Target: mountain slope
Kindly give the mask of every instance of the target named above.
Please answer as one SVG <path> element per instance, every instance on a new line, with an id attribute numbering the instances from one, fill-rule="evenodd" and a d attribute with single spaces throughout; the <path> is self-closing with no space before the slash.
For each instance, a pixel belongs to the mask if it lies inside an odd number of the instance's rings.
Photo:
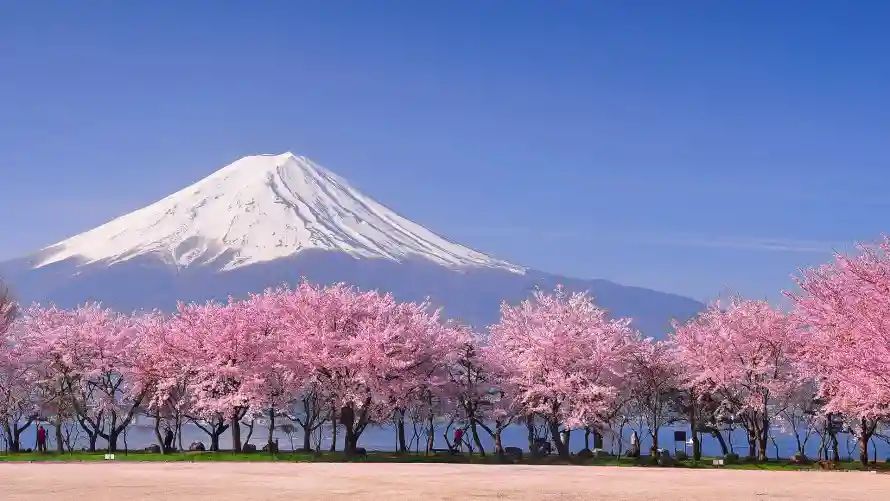
<path id="1" fill-rule="evenodd" d="M 35 263 L 37 268 L 71 258 L 90 263 L 102 261 L 111 264 L 147 255 L 177 266 L 209 264 L 224 270 L 280 259 L 310 249 L 340 251 L 359 258 L 382 258 L 396 260 L 419 257 L 447 267 L 483 266 L 522 272 L 522 268 L 508 264 L 449 241 L 406 219 L 354 189 L 346 181 L 308 159 L 285 153 L 244 157 L 204 179 L 153 204 L 44 249 L 42 260 Z"/>
<path id="2" fill-rule="evenodd" d="M 362 288 L 390 291 L 399 299 L 418 301 L 429 297 L 435 305 L 444 307 L 445 315 L 483 328 L 498 319 L 501 300 L 513 303 L 527 297 L 537 286 L 550 291 L 559 283 L 574 291 L 590 290 L 598 303 L 616 315 L 633 317 L 636 328 L 656 337 L 668 331 L 671 317 L 684 320 L 704 308 L 702 304 L 689 298 L 598 280 L 577 280 L 519 267 L 449 241 L 399 215 L 357 191 L 344 180 L 304 158 L 288 154 L 245 157 L 185 189 L 99 227 L 50 246 L 27 257 L 0 264 L 0 274 L 10 281 L 23 301 L 52 301 L 66 308 L 91 299 L 122 310 L 157 308 L 173 310 L 177 300 L 194 301 L 239 297 L 285 282 L 294 283 L 303 278 L 319 283 L 347 282 Z"/>

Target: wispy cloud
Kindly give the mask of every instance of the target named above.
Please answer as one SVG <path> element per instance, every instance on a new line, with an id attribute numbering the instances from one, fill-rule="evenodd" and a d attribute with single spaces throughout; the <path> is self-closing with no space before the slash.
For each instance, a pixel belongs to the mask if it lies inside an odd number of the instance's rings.
<path id="1" fill-rule="evenodd" d="M 742 236 L 718 236 L 708 237 L 700 235 L 677 234 L 673 235 L 653 235 L 644 235 L 628 236 L 627 242 L 645 245 L 703 248 L 715 248 L 771 252 L 812 253 L 829 253 L 844 246 L 837 242 L 813 240 Z M 619 236 L 618 240 L 626 241 Z"/>
<path id="2" fill-rule="evenodd" d="M 541 238 L 551 240 L 569 240 L 589 242 L 669 247 L 714 248 L 768 252 L 809 253 L 830 253 L 835 250 L 844 250 L 852 246 L 852 242 L 847 242 L 748 236 L 707 235 L 688 233 L 607 232 L 599 231 L 577 231 L 558 229 L 550 229 L 539 231 L 532 228 L 512 227 L 497 227 L 495 228 L 474 228 L 461 231 L 459 236 L 468 237 L 521 238 Z"/>
<path id="3" fill-rule="evenodd" d="M 835 185 L 822 186 L 814 185 L 789 185 L 785 183 L 772 183 L 765 185 L 759 182 L 753 184 L 749 181 L 737 180 L 733 182 L 710 183 L 703 182 L 695 183 L 685 183 L 679 191 L 685 195 L 725 197 L 750 197 L 752 192 L 756 192 L 759 200 L 764 201 L 773 201 L 785 203 L 794 202 L 807 203 L 811 202 L 832 203 L 841 203 L 865 206 L 885 206 L 890 205 L 890 198 L 879 191 L 856 188 L 843 189 Z"/>

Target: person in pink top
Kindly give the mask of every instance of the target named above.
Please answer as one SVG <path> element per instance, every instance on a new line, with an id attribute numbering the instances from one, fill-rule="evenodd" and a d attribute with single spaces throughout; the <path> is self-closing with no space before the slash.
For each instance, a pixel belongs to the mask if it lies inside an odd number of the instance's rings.
<path id="1" fill-rule="evenodd" d="M 462 451 L 462 446 L 464 430 L 459 428 L 454 431 L 454 444 L 453 446 L 456 451 Z"/>

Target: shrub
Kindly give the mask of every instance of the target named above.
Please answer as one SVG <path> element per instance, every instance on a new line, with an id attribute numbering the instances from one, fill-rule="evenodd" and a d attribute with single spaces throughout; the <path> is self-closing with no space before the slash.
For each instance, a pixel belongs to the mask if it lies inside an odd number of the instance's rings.
<path id="1" fill-rule="evenodd" d="M 670 456 L 670 452 L 666 450 L 662 450 L 658 456 L 657 462 L 661 466 L 674 466 L 676 462 L 674 458 Z"/>

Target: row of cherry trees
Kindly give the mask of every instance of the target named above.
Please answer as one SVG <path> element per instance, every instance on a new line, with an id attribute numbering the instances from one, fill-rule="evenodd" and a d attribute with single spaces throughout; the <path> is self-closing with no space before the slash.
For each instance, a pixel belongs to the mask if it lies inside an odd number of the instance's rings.
<path id="1" fill-rule="evenodd" d="M 297 423 L 304 431 L 304 448 L 310 449 L 310 437 L 325 424 L 344 433 L 345 452 L 354 454 L 367 427 L 394 422 L 400 450 L 407 450 L 406 423 L 419 423 L 427 431 L 425 448 L 431 451 L 437 426 L 443 421 L 467 426 L 476 448 L 484 453 L 479 434 L 488 433 L 502 452 L 502 430 L 517 423 L 528 427 L 530 449 L 540 423 L 559 454 L 568 455 L 571 430 L 585 430 L 585 440 L 635 425 L 649 434 L 654 452 L 661 428 L 682 420 L 692 425 L 693 455 L 700 457 L 699 433 L 711 434 L 728 453 L 723 432 L 736 426 L 746 431 L 750 455 L 764 459 L 777 426 L 796 438 L 801 453 L 813 432 L 836 444 L 836 422 L 843 420 L 860 442 L 861 461 L 868 462 L 867 445 L 890 412 L 890 260 L 890 240 L 875 249 L 866 248 L 856 257 L 838 256 L 835 263 L 801 273 L 793 312 L 786 314 L 761 301 L 737 299 L 714 304 L 661 341 L 641 337 L 626 319 L 612 319 L 585 294 L 570 294 L 560 288 L 549 294 L 540 291 L 518 305 L 502 305 L 501 320 L 482 333 L 445 320 L 427 304 L 397 302 L 391 295 L 360 291 L 342 284 L 325 287 L 304 283 L 293 289 L 279 288 L 229 303 L 181 304 L 173 316 L 155 312 L 124 315 L 91 303 L 71 310 L 36 305 L 16 313 L 12 300 L 0 300 L 0 423 L 11 450 L 19 449 L 21 433 L 37 419 L 53 423 L 59 449 L 66 424 L 75 423 L 86 432 L 92 450 L 100 436 L 114 452 L 120 437 L 138 414 L 154 418 L 156 438 L 161 442 L 161 423 L 194 423 L 208 434 L 212 451 L 219 448 L 219 436 L 230 430 L 234 450 L 241 450 L 243 426 L 259 416 L 268 421 L 270 446 L 276 420 Z"/>

